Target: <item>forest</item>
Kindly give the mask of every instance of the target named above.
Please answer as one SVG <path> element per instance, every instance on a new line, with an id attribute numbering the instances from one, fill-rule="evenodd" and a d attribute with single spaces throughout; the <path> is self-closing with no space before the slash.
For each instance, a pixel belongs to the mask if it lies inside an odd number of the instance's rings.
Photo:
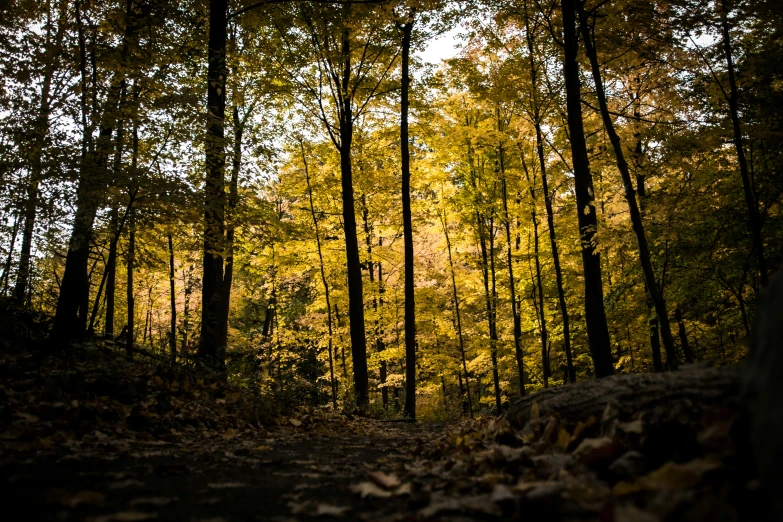
<path id="1" fill-rule="evenodd" d="M 0 319 L 3 382 L 0 409 L 4 461 L 32 452 L 42 459 L 23 476 L 64 480 L 69 470 L 46 459 L 75 444 L 95 459 L 121 438 L 125 457 L 155 441 L 219 453 L 204 441 L 174 439 L 184 430 L 209 432 L 235 456 L 290 449 L 294 463 L 304 459 L 293 441 L 339 433 L 387 452 L 409 452 L 395 471 L 377 470 L 352 490 L 364 503 L 408 495 L 411 513 L 376 511 L 383 520 L 452 516 L 515 518 L 533 512 L 560 520 L 712 520 L 715 513 L 747 521 L 762 492 L 750 485 L 765 469 L 744 468 L 743 442 L 778 456 L 777 443 L 739 434 L 738 389 L 755 389 L 771 406 L 777 355 L 743 378 L 749 346 L 780 345 L 753 331 L 755 322 L 771 334 L 780 318 L 773 274 L 783 258 L 783 8 L 776 0 L 188 0 L 8 0 L 0 8 Z M 701 486 L 716 474 L 732 498 L 663 512 L 652 503 L 621 505 L 617 498 Z M 91 488 L 65 495 L 60 488 L 41 519 L 65 508 L 70 520 L 147 520 L 136 510 L 98 516 L 115 503 Z M 479 468 L 493 476 L 484 504 L 445 497 L 423 478 L 439 458 L 454 492 Z M 293 499 L 292 515 L 362 518 L 356 507 Z M 317 459 L 348 458 L 355 466 L 373 452 L 320 442 Z M 508 462 L 536 462 L 536 478 L 504 470 L 482 448 Z M 434 63 L 423 59 L 425 49 L 454 41 L 452 56 Z M 563 474 L 586 487 L 595 472 L 607 491 L 577 494 Z M 615 464 L 635 451 L 645 463 L 618 473 Z M 574 513 L 556 504 L 561 491 L 580 506 Z M 470 472 L 453 463 L 466 455 L 478 460 Z M 769 293 L 767 323 L 756 306 Z M 243 490 L 228 479 L 212 489 Z M 173 510 L 161 519 L 192 519 Z M 559 457 L 579 460 L 578 473 Z M 780 420 L 769 437 L 783 434 Z"/>

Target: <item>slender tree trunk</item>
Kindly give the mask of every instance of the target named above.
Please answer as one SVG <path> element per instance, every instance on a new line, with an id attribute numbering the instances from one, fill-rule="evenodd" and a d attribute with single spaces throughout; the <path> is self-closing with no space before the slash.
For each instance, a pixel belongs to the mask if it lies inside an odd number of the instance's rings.
<path id="1" fill-rule="evenodd" d="M 490 328 L 490 340 L 492 371 L 496 403 L 497 413 L 501 412 L 502 405 L 499 378 L 497 348 L 498 344 L 497 321 L 497 300 L 494 239 L 494 215 L 489 220 L 487 228 L 489 247 L 489 251 L 487 252 L 486 242 L 482 241 L 482 255 L 486 268 L 487 255 L 489 259 L 489 285 L 485 279 L 485 283 L 488 299 L 488 309 Z"/>
<path id="2" fill-rule="evenodd" d="M 209 30 L 207 86 L 207 103 L 208 123 L 205 142 L 206 160 L 206 175 L 204 191 L 204 241 L 202 299 L 202 320 L 198 356 L 201 363 L 222 375 L 225 371 L 225 344 L 226 332 L 224 302 L 225 297 L 223 263 L 225 216 L 225 195 L 224 186 L 225 150 L 224 128 L 226 93 L 226 78 L 228 71 L 226 64 L 227 30 L 227 0 L 209 0 Z"/>
<path id="3" fill-rule="evenodd" d="M 382 403 L 384 410 L 388 410 L 388 388 L 386 387 L 387 377 L 387 361 L 381 357 L 379 373 L 381 388 Z M 378 297 L 379 309 L 382 313 L 384 301 L 383 303 L 384 286 L 382 262 L 378 261 Z M 385 350 L 385 344 L 380 326 L 380 317 L 376 316 L 376 348 L 379 354 Z M 383 237 L 379 237 L 379 247 L 382 246 Z"/>
<path id="4" fill-rule="evenodd" d="M 539 223 L 536 208 L 537 200 L 535 186 L 535 173 L 531 176 L 523 154 L 519 154 L 528 183 L 531 202 L 531 219 L 533 226 L 534 252 L 535 265 L 534 292 L 537 288 L 538 294 L 537 299 L 538 305 L 536 307 L 539 324 L 541 345 L 542 374 L 545 388 L 548 388 L 548 380 L 551 375 L 551 369 L 549 360 L 548 345 L 548 333 L 545 312 L 545 308 L 541 270 L 540 253 L 540 246 Z"/>
<path id="5" fill-rule="evenodd" d="M 82 339 L 86 330 L 88 317 L 89 283 L 87 272 L 90 245 L 95 217 L 105 194 L 107 160 L 112 146 L 111 137 L 118 118 L 120 96 L 125 80 L 125 64 L 130 54 L 131 40 L 136 38 L 137 30 L 135 13 L 130 0 L 128 0 L 125 19 L 126 25 L 119 52 L 121 67 L 111 81 L 100 125 L 100 131 L 94 153 L 82 159 L 76 194 L 76 208 L 58 301 L 49 340 L 49 349 L 66 349 L 72 341 Z"/>
<path id="6" fill-rule="evenodd" d="M 24 303 L 29 277 L 32 246 L 39 195 L 39 185 L 43 174 L 42 153 L 49 134 L 51 106 L 51 90 L 52 82 L 57 66 L 62 47 L 63 34 L 66 29 L 68 21 L 67 8 L 69 2 L 59 1 L 58 8 L 57 31 L 53 34 L 47 30 L 45 61 L 45 66 L 43 75 L 41 95 L 39 102 L 38 113 L 30 142 L 32 146 L 29 159 L 30 167 L 30 176 L 24 208 L 24 222 L 17 274 L 14 290 L 14 297 L 18 303 Z"/>
<path id="7" fill-rule="evenodd" d="M 176 357 L 177 353 L 176 348 L 176 320 L 177 322 L 176 313 L 175 272 L 175 260 L 172 234 L 168 233 L 169 264 L 170 302 L 171 317 L 170 328 L 170 356 L 171 364 L 174 365 L 176 361 Z"/>
<path id="8" fill-rule="evenodd" d="M 309 204 L 315 233 L 321 278 L 324 288 L 327 313 L 328 339 L 328 356 L 332 401 L 333 409 L 337 410 L 337 392 L 336 383 L 334 375 L 333 350 L 333 337 L 332 314 L 329 287 L 325 271 L 325 265 L 320 237 L 319 224 L 314 207 L 313 194 L 306 155 L 304 147 L 304 143 L 300 141 L 301 150 L 308 193 Z"/>
<path id="9" fill-rule="evenodd" d="M 691 349 L 689 344 L 685 327 L 683 320 L 681 309 L 677 308 L 675 310 L 675 317 L 677 321 L 678 325 L 678 332 L 680 341 L 683 351 L 685 357 L 686 363 L 693 363 L 694 361 L 693 353 Z"/>
<path id="10" fill-rule="evenodd" d="M 341 332 L 339 336 L 341 352 L 341 357 L 342 367 L 344 380 L 347 384 L 348 380 L 347 368 L 344 345 L 345 346 Z M 335 303 L 334 307 L 336 323 L 337 323 L 338 331 L 340 331 L 342 327 L 338 305 L 339 304 Z"/>
<path id="11" fill-rule="evenodd" d="M 243 123 L 239 116 L 238 106 L 233 106 L 232 119 L 234 135 L 232 157 L 232 167 L 227 208 L 226 223 L 226 252 L 225 267 L 223 279 L 223 289 L 222 308 L 223 316 L 221 320 L 221 335 L 220 346 L 227 346 L 228 323 L 230 307 L 231 289 L 233 281 L 234 255 L 235 247 L 234 243 L 236 223 L 236 207 L 239 201 L 238 190 L 238 181 L 241 168 L 242 155 Z"/>
<path id="12" fill-rule="evenodd" d="M 132 358 L 135 333 L 135 326 L 134 322 L 135 318 L 134 281 L 135 247 L 136 240 L 135 236 L 136 232 L 136 210 L 135 205 L 131 202 L 129 218 L 129 234 L 127 256 L 127 327 L 126 353 L 129 360 Z"/>
<path id="13" fill-rule="evenodd" d="M 513 321 L 513 329 L 516 361 L 518 370 L 520 396 L 525 396 L 525 383 L 524 358 L 521 343 L 521 322 L 520 313 L 517 307 L 516 288 L 513 266 L 511 234 L 510 231 L 510 218 L 508 206 L 507 183 L 505 169 L 505 153 L 503 145 L 501 143 L 498 148 L 500 175 L 501 174 L 504 221 L 507 244 L 507 262 L 509 274 L 509 282 Z M 498 111 L 498 121 L 499 131 L 503 131 L 499 110 Z"/>
<path id="14" fill-rule="evenodd" d="M 574 0 L 561 0 L 565 57 L 564 58 L 564 71 L 568 125 L 571 145 L 577 212 L 580 234 L 585 294 L 585 313 L 588 341 L 597 378 L 613 374 L 612 355 L 603 298 L 600 253 L 596 250 L 594 242 L 597 228 L 597 218 L 594 200 L 592 177 L 590 172 L 582 116 L 578 55 L 578 46 Z"/>
<path id="15" fill-rule="evenodd" d="M 189 329 L 190 313 L 190 300 L 193 290 L 193 283 L 192 272 L 195 266 L 191 265 L 185 275 L 184 303 L 183 304 L 183 319 L 182 332 L 183 334 L 181 348 L 181 354 L 184 355 L 188 354 Z"/>
<path id="16" fill-rule="evenodd" d="M 441 218 L 446 240 L 452 286 L 456 317 L 458 336 L 462 365 L 465 377 L 465 386 L 467 393 L 467 400 L 468 412 L 472 419 L 473 413 L 468 372 L 466 362 L 466 353 L 464 343 L 458 293 L 453 262 L 451 244 L 448 232 L 445 209 Z M 463 384 L 460 377 L 460 385 Z"/>
<path id="17" fill-rule="evenodd" d="M 563 329 L 564 349 L 566 357 L 568 380 L 572 383 L 576 381 L 570 339 L 570 324 L 565 295 L 559 252 L 556 239 L 552 201 L 554 194 L 550 194 L 547 173 L 541 124 L 542 119 L 539 101 L 538 82 L 538 70 L 536 66 L 532 32 L 530 27 L 527 1 L 524 6 L 526 34 L 529 58 L 530 73 L 532 92 L 533 120 L 536 136 L 536 149 L 541 173 L 542 187 L 546 211 L 549 236 L 558 294 L 558 301 L 563 323 Z"/>
<path id="18" fill-rule="evenodd" d="M 620 138 L 616 132 L 608 107 L 594 41 L 590 32 L 587 14 L 579 3 L 579 16 L 586 52 L 590 61 L 600 111 L 604 126 L 613 148 L 618 169 L 620 172 L 624 187 L 624 195 L 628 205 L 633 229 L 637 242 L 640 262 L 647 291 L 653 303 L 658 320 L 661 335 L 666 353 L 666 361 L 669 369 L 673 370 L 677 369 L 678 363 L 676 350 L 667 313 L 665 300 L 657 284 L 652 266 L 651 257 L 646 235 L 632 182 L 630 170 L 626 161 Z"/>
<path id="19" fill-rule="evenodd" d="M 104 338 L 110 339 L 114 339 L 114 321 L 115 307 L 116 285 L 116 271 L 117 245 L 120 232 L 119 227 L 119 213 L 115 204 L 111 209 L 110 222 L 110 231 L 111 239 L 106 270 L 107 276 L 106 299 L 106 305 L 104 325 Z"/>
<path id="20" fill-rule="evenodd" d="M 361 266 L 356 229 L 351 153 L 353 136 L 353 109 L 349 86 L 351 77 L 351 54 L 349 29 L 345 27 L 342 33 L 341 55 L 343 68 L 341 79 L 342 85 L 339 110 L 340 158 L 343 215 L 348 281 L 350 334 L 354 379 L 354 393 L 357 407 L 362 411 L 368 404 L 368 381 L 365 326 Z"/>
<path id="21" fill-rule="evenodd" d="M 744 150 L 739 114 L 738 92 L 736 82 L 729 27 L 728 14 L 728 8 L 726 0 L 719 0 L 719 4 L 723 50 L 727 66 L 729 85 L 729 93 L 728 100 L 734 140 L 743 185 L 743 189 L 749 218 L 749 225 L 760 278 L 761 286 L 766 288 L 768 279 L 762 236 L 762 225 L 755 196 L 748 169 L 748 165 Z"/>
<path id="22" fill-rule="evenodd" d="M 2 294 L 5 295 L 8 289 L 8 285 L 15 246 L 19 228 L 19 220 L 20 216 L 17 212 L 14 216 L 14 223 L 12 229 L 11 239 L 5 264 L 1 280 L 2 280 Z"/>
<path id="23" fill-rule="evenodd" d="M 400 134 L 401 146 L 402 204 L 404 247 L 404 274 L 405 314 L 404 321 L 405 325 L 406 393 L 406 399 L 404 409 L 404 416 L 416 419 L 416 326 L 415 321 L 414 260 L 410 189 L 410 175 L 409 128 L 408 121 L 410 80 L 409 63 L 411 37 L 414 25 L 415 12 L 411 12 L 405 23 L 401 25 L 402 35 L 402 43 L 401 56 L 402 61 L 401 112 Z"/>

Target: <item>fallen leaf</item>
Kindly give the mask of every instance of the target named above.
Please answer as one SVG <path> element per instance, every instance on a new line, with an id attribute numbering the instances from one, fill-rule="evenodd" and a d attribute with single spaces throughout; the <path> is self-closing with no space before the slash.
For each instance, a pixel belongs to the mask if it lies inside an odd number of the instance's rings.
<path id="1" fill-rule="evenodd" d="M 514 493 L 511 491 L 509 487 L 503 484 L 497 484 L 493 489 L 491 494 L 490 499 L 493 503 L 498 503 L 503 502 L 509 500 L 513 500 L 515 497 Z"/>
<path id="2" fill-rule="evenodd" d="M 213 489 L 228 489 L 241 488 L 246 487 L 246 484 L 238 482 L 227 482 L 223 483 L 211 483 L 207 484 L 207 487 Z"/>
<path id="3" fill-rule="evenodd" d="M 223 438 L 228 440 L 236 438 L 239 434 L 238 430 L 237 430 L 233 428 L 229 428 L 222 434 Z"/>
<path id="4" fill-rule="evenodd" d="M 93 522 L 134 522 L 154 519 L 158 518 L 157 513 L 151 513 L 128 511 L 130 512 L 120 512 L 95 518 Z"/>
<path id="5" fill-rule="evenodd" d="M 715 460 L 701 459 L 696 459 L 686 463 L 669 462 L 632 483 L 626 482 L 621 482 L 615 485 L 613 493 L 617 496 L 622 496 L 642 491 L 653 491 L 662 490 L 677 491 L 691 487 L 699 483 L 704 474 L 721 467 L 721 463 Z"/>
<path id="6" fill-rule="evenodd" d="M 592 438 L 584 439 L 573 453 L 574 457 L 578 458 L 587 464 L 595 464 L 605 460 L 613 458 L 621 448 L 620 444 L 614 439 L 607 437 L 601 437 L 597 438 Z"/>
<path id="7" fill-rule="evenodd" d="M 15 416 L 19 417 L 30 423 L 36 423 L 39 421 L 39 417 L 36 416 L 31 414 L 20 412 L 16 412 Z"/>
<path id="8" fill-rule="evenodd" d="M 142 497 L 131 500 L 130 505 L 133 507 L 140 505 L 164 506 L 176 501 L 179 499 L 176 497 Z"/>
<path id="9" fill-rule="evenodd" d="M 101 507 L 104 503 L 104 495 L 99 492 L 86 490 L 75 494 L 67 501 L 67 506 L 71 508 L 75 508 L 82 506 Z"/>
<path id="10" fill-rule="evenodd" d="M 399 479 L 395 475 L 391 474 L 386 474 L 382 472 L 376 471 L 372 471 L 367 473 L 368 478 L 377 485 L 382 487 L 386 489 L 392 489 L 398 487 L 401 483 Z"/>
<path id="11" fill-rule="evenodd" d="M 383 498 L 388 498 L 392 496 L 392 492 L 384 490 L 372 482 L 362 482 L 350 486 L 350 490 L 355 493 L 360 494 L 361 498 L 365 498 L 368 496 Z"/>
<path id="12" fill-rule="evenodd" d="M 343 515 L 352 508 L 349 506 L 334 506 L 332 505 L 319 503 L 316 507 L 315 516 L 326 516 L 339 517 L 343 516 Z"/>
<path id="13" fill-rule="evenodd" d="M 298 420 L 293 418 L 288 418 L 289 421 L 293 426 L 298 427 L 302 425 L 302 422 Z"/>

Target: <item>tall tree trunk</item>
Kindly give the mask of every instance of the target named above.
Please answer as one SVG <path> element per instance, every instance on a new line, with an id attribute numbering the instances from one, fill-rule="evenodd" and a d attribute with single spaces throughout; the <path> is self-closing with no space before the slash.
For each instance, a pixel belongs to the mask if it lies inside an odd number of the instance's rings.
<path id="1" fill-rule="evenodd" d="M 755 253 L 761 286 L 766 288 L 768 279 L 761 229 L 762 225 L 755 196 L 748 169 L 748 165 L 744 150 L 739 114 L 738 96 L 729 27 L 728 14 L 728 8 L 726 0 L 719 0 L 719 6 L 721 21 L 722 42 L 727 68 L 729 84 L 729 93 L 728 100 L 734 140 L 743 186 L 743 190 L 749 218 L 749 226 L 752 238 L 753 249 Z"/>
<path id="2" fill-rule="evenodd" d="M 561 0 L 564 42 L 564 71 L 568 126 L 571 145 L 578 222 L 580 233 L 585 295 L 585 313 L 588 341 L 597 378 L 613 374 L 613 363 L 603 297 L 600 255 L 596 250 L 594 242 L 597 228 L 597 217 L 594 201 L 592 177 L 590 172 L 582 116 L 578 55 L 578 46 L 574 0 Z"/>
<path id="3" fill-rule="evenodd" d="M 227 346 L 228 325 L 230 306 L 231 289 L 233 281 L 234 255 L 235 247 L 234 243 L 236 223 L 236 207 L 239 201 L 238 190 L 238 181 L 241 168 L 242 154 L 242 145 L 244 125 L 242 120 L 240 120 L 238 107 L 234 105 L 232 113 L 232 122 L 234 135 L 232 157 L 232 167 L 227 208 L 226 223 L 226 255 L 223 282 L 223 294 L 222 302 L 221 335 L 220 346 Z"/>
<path id="4" fill-rule="evenodd" d="M 341 358 L 343 374 L 344 381 L 347 383 L 348 379 L 347 368 L 345 353 L 345 344 L 342 337 L 342 333 L 339 333 L 339 337 L 341 352 Z M 337 323 L 338 332 L 341 330 L 341 322 L 338 304 L 335 303 L 334 307 L 336 323 Z"/>
<path id="5" fill-rule="evenodd" d="M 459 305 L 459 300 L 452 254 L 451 244 L 448 232 L 445 209 L 441 217 L 446 241 L 452 286 L 457 326 L 459 345 L 461 358 L 465 379 L 465 387 L 467 394 L 467 400 L 468 412 L 472 419 L 473 413 L 468 372 L 466 362 L 466 353 L 464 343 L 462 328 L 461 315 Z M 460 377 L 460 384 L 462 383 Z"/>
<path id="6" fill-rule="evenodd" d="M 675 310 L 675 317 L 677 321 L 678 325 L 678 331 L 680 342 L 682 347 L 686 362 L 689 363 L 693 363 L 694 361 L 693 353 L 691 349 L 689 344 L 685 327 L 683 320 L 681 309 L 677 308 Z"/>
<path id="7" fill-rule="evenodd" d="M 408 122 L 410 79 L 409 64 L 410 48 L 415 12 L 412 11 L 402 26 L 402 47 L 401 51 L 402 67 L 400 138 L 401 142 L 402 202 L 404 249 L 404 285 L 405 303 L 404 307 L 406 376 L 406 397 L 403 415 L 415 419 L 416 415 L 416 339 L 414 277 L 414 261 L 410 187 L 410 175 L 409 128 Z"/>
<path id="8" fill-rule="evenodd" d="M 19 220 L 20 218 L 19 213 L 14 213 L 14 223 L 12 229 L 11 239 L 2 276 L 0 279 L 2 282 L 2 288 L 1 292 L 4 296 L 8 289 L 8 285 L 15 246 L 19 228 Z"/>
<path id="9" fill-rule="evenodd" d="M 172 365 L 174 365 L 176 361 L 176 357 L 177 353 L 176 348 L 176 304 L 175 281 L 175 260 L 172 234 L 170 232 L 168 235 L 169 263 L 170 302 L 171 317 L 170 326 L 170 337 L 169 341 L 170 347 L 170 360 Z"/>
<path id="10" fill-rule="evenodd" d="M 185 274 L 185 281 L 183 309 L 183 316 L 181 354 L 184 355 L 188 354 L 188 350 L 190 318 L 190 300 L 193 290 L 193 280 L 192 273 L 194 269 L 194 265 L 191 265 Z"/>
<path id="11" fill-rule="evenodd" d="M 225 331 L 224 292 L 223 251 L 225 247 L 224 233 L 225 205 L 224 177 L 225 157 L 224 121 L 226 96 L 225 91 L 228 69 L 226 65 L 227 30 L 227 0 L 209 0 L 209 30 L 207 86 L 207 113 L 208 123 L 205 142 L 206 162 L 206 174 L 204 190 L 204 239 L 202 297 L 202 320 L 198 356 L 202 364 L 222 375 L 225 371 Z"/>
<path id="12" fill-rule="evenodd" d="M 58 5 L 57 31 L 52 35 L 50 24 L 47 30 L 42 87 L 36 120 L 33 126 L 33 133 L 29 141 L 32 145 L 29 156 L 30 175 L 24 207 L 24 222 L 19 260 L 14 291 L 14 297 L 18 303 L 24 303 L 29 279 L 32 246 L 39 195 L 39 186 L 43 172 L 42 153 L 49 134 L 51 106 L 51 92 L 52 82 L 62 48 L 63 34 L 66 29 L 68 21 L 67 8 L 68 2 L 60 1 Z"/>
<path id="13" fill-rule="evenodd" d="M 529 58 L 530 78 L 531 78 L 533 119 L 536 137 L 536 149 L 541 173 L 542 187 L 547 219 L 547 223 L 558 294 L 558 301 L 563 323 L 563 335 L 566 360 L 568 381 L 572 383 L 576 381 L 575 369 L 573 363 L 570 335 L 570 323 L 565 294 L 559 251 L 557 244 L 552 201 L 554 194 L 549 192 L 546 162 L 544 152 L 544 143 L 541 126 L 542 119 L 538 88 L 538 70 L 536 66 L 533 40 L 528 13 L 528 6 L 526 1 L 524 7 L 526 34 Z"/>
<path id="14" fill-rule="evenodd" d="M 499 379 L 497 347 L 498 343 L 497 322 L 497 299 L 495 265 L 494 259 L 495 255 L 494 242 L 494 216 L 491 216 L 486 224 L 489 246 L 487 250 L 487 239 L 481 238 L 482 259 L 484 264 L 485 291 L 487 298 L 487 305 L 490 339 L 490 350 L 494 388 L 496 403 L 496 410 L 499 415 L 502 407 L 501 394 Z"/>
<path id="15" fill-rule="evenodd" d="M 639 254 L 639 258 L 647 291 L 653 303 L 658 320 L 661 335 L 666 353 L 666 361 L 669 369 L 675 370 L 678 365 L 676 350 L 667 313 L 665 301 L 656 281 L 652 266 L 650 252 L 628 165 L 624 153 L 619 136 L 616 132 L 608 107 L 595 45 L 588 23 L 588 16 L 580 3 L 578 10 L 585 49 L 591 64 L 592 74 L 601 115 L 605 129 L 611 142 L 624 187 L 624 195 L 628 204 L 633 230 L 636 237 Z"/>
<path id="16" fill-rule="evenodd" d="M 513 266 L 511 234 L 510 231 L 510 218 L 508 206 L 507 182 L 505 168 L 505 153 L 503 145 L 501 143 L 498 148 L 500 176 L 501 175 L 504 222 L 507 244 L 507 262 L 509 274 L 509 282 L 513 321 L 513 330 L 516 360 L 517 364 L 519 381 L 519 390 L 520 396 L 525 396 L 525 378 L 523 353 L 521 343 L 521 322 L 520 313 L 517 307 L 516 288 Z M 498 130 L 502 133 L 503 127 L 500 118 L 500 113 L 498 108 Z"/>
<path id="17" fill-rule="evenodd" d="M 341 57 L 342 61 L 341 90 L 339 116 L 341 186 L 342 190 L 343 222 L 344 227 L 348 282 L 350 334 L 354 379 L 354 394 L 357 407 L 362 410 L 368 405 L 368 379 L 363 295 L 361 265 L 359 254 L 355 212 L 351 154 L 353 135 L 353 112 L 351 95 L 349 87 L 351 76 L 351 53 L 349 28 L 345 27 L 342 33 Z"/>
<path id="18" fill-rule="evenodd" d="M 541 348 L 542 374 L 545 388 L 548 388 L 548 380 L 551 375 L 548 348 L 548 333 L 545 312 L 545 308 L 541 270 L 540 253 L 540 244 L 539 225 L 536 207 L 537 201 L 535 186 L 536 179 L 535 172 L 531 175 L 524 157 L 524 153 L 520 150 L 520 156 L 521 160 L 528 184 L 531 203 L 531 221 L 533 225 L 534 252 L 535 266 L 535 275 L 533 278 L 534 294 L 537 288 L 538 296 L 534 296 L 534 304 L 537 298 L 537 304 L 536 308 L 540 332 Z"/>
<path id="19" fill-rule="evenodd" d="M 379 374 L 381 386 L 382 405 L 384 410 L 388 410 L 388 388 L 386 387 L 387 377 L 387 363 L 385 359 L 381 357 Z M 379 309 L 382 313 L 383 307 L 383 296 L 384 292 L 383 269 L 382 262 L 378 261 L 378 297 Z M 379 354 L 385 350 L 385 345 L 380 326 L 380 317 L 376 315 L 376 349 Z M 382 246 L 383 238 L 379 237 L 379 247 Z"/>
<path id="20" fill-rule="evenodd" d="M 106 305 L 104 325 L 104 338 L 110 339 L 114 339 L 114 323 L 115 307 L 116 285 L 116 272 L 117 244 L 120 232 L 119 229 L 119 213 L 115 204 L 111 209 L 110 222 L 110 231 L 111 239 L 106 269 L 107 276 L 106 299 Z"/>
<path id="21" fill-rule="evenodd" d="M 107 162 L 112 146 L 112 134 L 118 118 L 120 97 L 125 81 L 125 71 L 130 52 L 131 42 L 137 36 L 136 15 L 131 0 L 127 0 L 125 20 L 126 25 L 119 51 L 120 67 L 111 81 L 101 119 L 99 136 L 93 153 L 82 158 L 76 194 L 76 208 L 58 301 L 49 340 L 49 349 L 66 349 L 72 341 L 82 339 L 86 330 L 88 317 L 89 283 L 87 268 L 94 221 L 99 207 L 105 195 Z"/>
<path id="22" fill-rule="evenodd" d="M 129 218 L 129 234 L 127 256 L 127 326 L 126 352 L 128 359 L 132 358 L 135 333 L 135 311 L 134 286 L 134 275 L 136 232 L 136 210 L 135 205 L 131 202 Z"/>
<path id="23" fill-rule="evenodd" d="M 333 409 L 337 410 L 337 392 L 336 383 L 334 375 L 333 350 L 333 337 L 332 314 L 329 287 L 325 271 L 325 265 L 320 237 L 319 224 L 314 207 L 313 194 L 310 180 L 308 164 L 303 141 L 300 141 L 301 150 L 308 193 L 309 204 L 315 232 L 320 271 L 323 286 L 324 286 L 327 315 L 328 337 L 328 356 L 332 401 Z"/>

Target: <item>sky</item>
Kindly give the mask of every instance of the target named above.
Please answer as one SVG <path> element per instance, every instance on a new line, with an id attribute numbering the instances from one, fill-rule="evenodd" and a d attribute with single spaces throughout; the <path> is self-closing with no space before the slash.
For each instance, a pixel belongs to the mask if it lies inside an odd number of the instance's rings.
<path id="1" fill-rule="evenodd" d="M 456 39 L 456 35 L 463 31 L 460 27 L 456 27 L 436 39 L 430 41 L 427 45 L 425 50 L 413 54 L 425 61 L 439 66 L 442 60 L 452 58 L 458 55 L 459 50 L 456 46 L 462 42 Z"/>

